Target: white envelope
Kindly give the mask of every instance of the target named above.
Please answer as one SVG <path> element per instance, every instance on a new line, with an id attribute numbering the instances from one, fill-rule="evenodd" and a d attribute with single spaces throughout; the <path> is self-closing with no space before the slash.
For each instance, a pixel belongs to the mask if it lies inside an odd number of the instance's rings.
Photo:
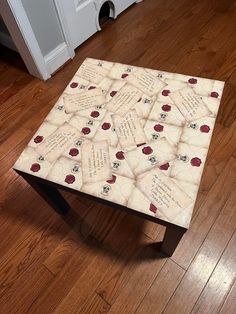
<path id="1" fill-rule="evenodd" d="M 79 116 L 84 117 L 90 120 L 97 120 L 99 121 L 103 119 L 106 113 L 106 109 L 103 108 L 103 106 L 98 106 L 84 110 L 79 111 L 78 114 Z"/>
<path id="2" fill-rule="evenodd" d="M 138 89 L 132 86 L 133 85 L 126 84 L 118 91 L 106 105 L 106 109 L 112 112 L 122 116 L 126 114 L 139 100 L 142 94 L 141 93 Z"/>
<path id="3" fill-rule="evenodd" d="M 114 84 L 114 81 L 106 77 L 97 85 L 97 86 L 102 89 L 102 90 L 104 93 L 108 93 L 108 92 L 113 84 Z"/>
<path id="4" fill-rule="evenodd" d="M 100 121 L 95 121 L 92 117 L 91 119 L 77 115 L 73 115 L 71 119 L 69 120 L 69 124 L 78 129 L 79 132 L 81 137 L 84 137 L 88 139 L 92 139 L 100 125 Z"/>
<path id="5" fill-rule="evenodd" d="M 177 179 L 172 178 L 173 181 L 184 191 L 185 191 L 185 192 L 194 202 L 196 199 L 199 187 L 198 185 L 195 185 L 191 183 Z"/>
<path id="6" fill-rule="evenodd" d="M 145 94 L 151 97 L 155 95 L 161 91 L 164 87 L 166 84 L 161 80 L 154 74 L 153 75 L 150 71 L 146 71 L 146 70 L 142 68 L 139 68 L 126 77 L 126 79 L 129 83 L 133 85 Z"/>
<path id="7" fill-rule="evenodd" d="M 220 104 L 220 99 L 218 98 L 211 97 L 207 96 L 203 96 L 202 99 L 206 106 L 207 106 L 211 113 L 211 116 L 216 117 L 216 115 L 217 115 Z"/>
<path id="8" fill-rule="evenodd" d="M 82 192 L 98 197 L 109 201 L 115 203 L 125 206 L 127 203 L 131 193 L 134 188 L 134 180 L 132 180 L 132 179 L 115 174 L 114 173 L 111 179 L 111 180 L 97 182 L 95 183 L 83 185 L 81 189 Z"/>
<path id="9" fill-rule="evenodd" d="M 35 149 L 36 153 L 37 153 L 44 157 L 44 159 L 50 162 L 52 162 L 59 158 L 58 157 L 62 155 L 65 150 L 75 141 L 80 137 L 80 133 L 77 129 L 66 122 L 55 130 L 55 131 L 45 138 L 45 140 L 38 144 L 38 145 Z"/>
<path id="10" fill-rule="evenodd" d="M 172 160 L 176 157 L 176 148 L 168 143 L 166 139 L 162 138 L 157 142 L 150 142 L 126 153 L 126 159 L 130 167 L 135 175 L 137 175 L 147 171 L 157 166 L 162 165 Z"/>
<path id="11" fill-rule="evenodd" d="M 134 178 L 134 175 L 126 160 L 126 152 L 119 147 L 114 147 L 110 146 L 109 148 L 110 160 L 112 172 L 115 174 L 117 173 L 119 175 L 128 177 L 132 179 Z"/>
<path id="12" fill-rule="evenodd" d="M 151 203 L 149 199 L 136 187 L 135 187 L 132 192 L 128 200 L 127 207 L 135 210 L 148 215 L 151 216 L 164 220 L 168 221 L 167 217 L 163 215 L 163 213 L 158 210 L 155 205 Z"/>
<path id="13" fill-rule="evenodd" d="M 109 73 L 109 77 L 116 80 L 125 80 L 127 76 L 128 75 L 129 75 L 137 69 L 136 67 L 128 65 L 121 64 L 119 63 L 115 63 L 111 69 Z"/>
<path id="14" fill-rule="evenodd" d="M 64 101 L 65 109 L 67 113 L 74 113 L 78 112 L 82 110 L 90 109 L 96 106 L 100 106 L 105 104 L 105 97 L 101 88 L 92 88 L 94 89 L 84 91 L 84 92 L 77 94 L 64 96 Z"/>
<path id="15" fill-rule="evenodd" d="M 84 79 L 85 78 L 80 77 L 77 75 L 75 75 L 67 86 L 63 93 L 63 96 L 69 94 L 77 94 L 83 92 L 88 87 L 90 83 L 89 81 Z"/>
<path id="16" fill-rule="evenodd" d="M 82 157 L 81 158 L 83 178 L 83 182 L 87 184 L 97 182 L 103 180 L 107 180 L 111 178 L 112 172 L 110 167 L 109 150 L 108 146 L 107 141 L 101 141 L 97 142 L 84 142 L 81 147 L 81 153 Z"/>
<path id="17" fill-rule="evenodd" d="M 135 110 L 130 110 L 129 112 L 122 117 L 116 114 L 112 115 L 112 118 L 114 122 L 116 132 L 119 140 L 120 146 L 124 149 L 129 149 L 136 146 L 147 142 L 147 139 L 144 132 L 140 122 L 140 120 Z"/>
<path id="18" fill-rule="evenodd" d="M 81 147 L 83 143 L 86 143 L 91 141 L 83 137 L 82 137 L 80 138 L 79 138 L 72 143 L 71 146 L 66 149 L 62 155 L 64 157 L 69 158 L 78 162 L 82 161 L 81 160 Z"/>
<path id="19" fill-rule="evenodd" d="M 211 138 L 215 122 L 215 118 L 207 117 L 205 117 L 194 121 L 190 123 L 187 123 L 183 129 L 183 132 L 181 136 L 181 141 L 187 143 L 191 145 L 208 148 Z"/>
<path id="20" fill-rule="evenodd" d="M 149 115 L 148 119 L 158 121 L 164 123 L 172 124 L 178 126 L 182 126 L 184 125 L 186 120 L 185 119 L 179 110 L 175 105 L 171 103 L 163 102 L 156 101 L 154 104 L 152 109 Z"/>
<path id="21" fill-rule="evenodd" d="M 46 179 L 59 184 L 62 185 L 69 187 L 76 190 L 80 190 L 80 189 L 82 185 L 82 174 L 81 167 L 80 163 L 79 163 L 68 158 L 62 157 L 60 157 L 54 164 L 47 176 Z"/>
<path id="22" fill-rule="evenodd" d="M 122 81 L 118 80 L 114 80 L 113 83 L 108 91 L 106 95 L 106 102 L 109 102 L 123 86 L 126 85 L 126 81 L 124 80 Z"/>
<path id="23" fill-rule="evenodd" d="M 94 137 L 94 141 L 98 141 L 107 140 L 109 145 L 112 146 L 116 146 L 118 142 L 118 138 L 114 128 L 114 124 L 112 118 L 111 119 L 111 114 L 107 111 L 102 121 L 100 121 L 100 124 Z"/>
<path id="24" fill-rule="evenodd" d="M 199 184 L 204 166 L 208 150 L 205 148 L 195 146 L 184 143 L 180 143 L 178 147 L 177 153 L 178 157 L 174 162 L 173 167 L 172 165 L 170 176 L 175 179 L 185 181 L 197 185 Z"/>
<path id="25" fill-rule="evenodd" d="M 109 70 L 113 67 L 114 63 L 112 62 L 102 60 L 98 59 L 90 58 L 86 58 L 86 62 L 87 61 L 92 64 L 103 68 L 107 70 Z"/>
<path id="26" fill-rule="evenodd" d="M 103 78 L 105 78 L 107 75 L 109 71 L 109 70 L 105 68 L 102 64 L 95 64 L 91 62 L 86 59 L 81 65 L 77 72 L 76 71 L 76 75 L 90 82 L 97 84 L 101 82 Z"/>
<path id="27" fill-rule="evenodd" d="M 156 97 L 150 97 L 144 94 L 139 100 L 136 104 L 134 104 L 133 108 L 137 113 L 137 114 L 140 118 L 147 119 L 149 115 L 151 110 L 152 110 Z"/>
<path id="28" fill-rule="evenodd" d="M 145 134 L 149 141 L 154 141 L 158 142 L 160 139 L 165 138 L 172 145 L 177 145 L 179 141 L 182 131 L 182 127 L 177 126 L 165 123 L 160 123 L 156 121 L 151 120 L 147 120 L 146 124 L 144 128 Z"/>
<path id="29" fill-rule="evenodd" d="M 209 96 L 212 91 L 213 91 L 213 87 L 214 81 L 212 80 L 202 78 L 198 78 L 197 81 L 197 83 L 192 86 L 196 94 L 198 94 L 202 96 Z"/>
<path id="30" fill-rule="evenodd" d="M 202 117 L 209 116 L 211 113 L 208 108 L 203 101 L 201 96 L 196 94 L 192 88 L 190 87 L 186 87 L 184 88 L 171 93 L 170 97 L 181 112 L 187 121 L 194 121 L 194 120 L 202 118 Z"/>
<path id="31" fill-rule="evenodd" d="M 51 134 L 57 129 L 57 126 L 53 124 L 49 123 L 45 121 L 41 125 L 30 141 L 28 145 L 29 146 L 34 148 L 38 146 L 39 144 L 44 142 L 47 137 Z"/>
<path id="32" fill-rule="evenodd" d="M 147 174 L 137 178 L 136 185 L 145 195 L 156 208 L 171 221 L 179 214 L 183 215 L 183 213 L 189 206 L 193 206 L 193 200 L 177 185 L 175 183 L 171 178 L 166 176 L 163 172 L 156 167 L 156 168 L 146 173 Z"/>
<path id="33" fill-rule="evenodd" d="M 163 87 L 163 89 L 158 93 L 157 97 L 157 101 L 162 102 L 168 103 L 169 104 L 174 103 L 172 99 L 170 98 L 170 94 L 176 91 L 188 86 L 189 85 L 185 82 L 180 81 L 173 79 L 166 79 L 164 80 L 167 85 Z"/>
<path id="34" fill-rule="evenodd" d="M 69 114 L 65 112 L 65 109 L 63 97 L 60 97 L 59 99 L 54 106 L 47 116 L 45 120 L 46 121 L 57 126 L 59 126 L 70 120 L 72 116 L 72 114 Z"/>
<path id="35" fill-rule="evenodd" d="M 35 151 L 32 147 L 27 146 L 20 156 L 16 162 L 13 167 L 14 168 L 38 177 L 45 178 L 49 172 L 52 164 L 45 160 L 38 154 Z"/>

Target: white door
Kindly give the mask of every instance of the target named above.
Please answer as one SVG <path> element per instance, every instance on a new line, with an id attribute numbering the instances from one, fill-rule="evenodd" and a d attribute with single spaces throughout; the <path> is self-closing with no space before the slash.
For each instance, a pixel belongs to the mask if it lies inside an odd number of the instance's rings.
<path id="1" fill-rule="evenodd" d="M 57 8 L 58 13 L 64 33 L 65 38 L 72 49 L 74 49 L 99 30 L 100 30 L 99 19 L 99 13 L 101 8 L 104 3 L 108 3 L 110 8 L 110 17 L 114 18 L 123 11 L 129 6 L 137 0 L 65 0 L 54 0 Z"/>

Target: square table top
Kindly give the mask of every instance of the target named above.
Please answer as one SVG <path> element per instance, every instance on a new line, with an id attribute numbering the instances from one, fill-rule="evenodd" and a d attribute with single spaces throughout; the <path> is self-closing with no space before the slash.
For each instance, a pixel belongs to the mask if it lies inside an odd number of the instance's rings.
<path id="1" fill-rule="evenodd" d="M 225 82 L 126 65 L 88 58 L 82 64 L 77 72 L 14 165 L 15 169 L 82 192 L 123 206 L 136 211 L 187 229 L 190 222 L 214 126 Z"/>

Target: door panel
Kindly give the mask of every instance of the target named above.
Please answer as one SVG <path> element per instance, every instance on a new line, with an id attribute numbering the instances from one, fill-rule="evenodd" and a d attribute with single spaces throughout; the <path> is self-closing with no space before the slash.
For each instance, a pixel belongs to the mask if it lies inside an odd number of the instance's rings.
<path id="1" fill-rule="evenodd" d="M 68 29 L 74 50 L 77 47 L 97 31 L 96 19 L 97 15 L 97 11 L 93 0 L 58 0 L 60 3 L 60 5 L 64 10 L 63 14 L 66 19 L 67 25 L 68 25 Z"/>
<path id="2" fill-rule="evenodd" d="M 74 49 L 99 30 L 100 30 L 98 19 L 100 9 L 105 0 L 54 0 L 57 5 L 60 14 L 60 18 L 66 21 L 62 21 L 63 27 L 66 27 L 66 32 L 69 36 L 71 43 L 71 45 Z M 114 17 L 118 15 L 133 3 L 137 1 L 133 0 L 109 0 L 108 2 L 112 3 L 114 7 L 115 12 Z"/>

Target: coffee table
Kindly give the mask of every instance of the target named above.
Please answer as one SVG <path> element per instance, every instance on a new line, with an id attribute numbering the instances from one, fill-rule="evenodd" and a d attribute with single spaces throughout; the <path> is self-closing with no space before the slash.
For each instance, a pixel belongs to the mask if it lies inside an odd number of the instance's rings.
<path id="1" fill-rule="evenodd" d="M 166 230 L 162 244 L 162 250 L 171 256 L 189 226 L 211 138 L 225 82 L 126 65 L 118 63 L 87 58 L 82 64 L 69 84 L 16 162 L 14 168 L 55 210 L 64 215 L 69 211 L 70 207 L 57 189 L 64 189 L 124 210 L 165 226 Z"/>

